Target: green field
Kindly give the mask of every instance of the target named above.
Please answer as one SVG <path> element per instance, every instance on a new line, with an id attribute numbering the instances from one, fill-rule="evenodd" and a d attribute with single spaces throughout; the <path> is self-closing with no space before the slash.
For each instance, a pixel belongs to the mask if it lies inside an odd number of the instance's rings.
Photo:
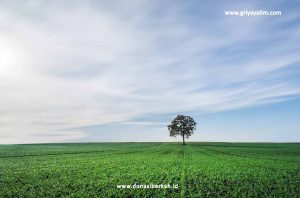
<path id="1" fill-rule="evenodd" d="M 85 143 L 80 144 L 47 144 L 25 145 L 0 145 L 0 197 L 118 197 L 126 197 L 130 196 L 143 197 L 233 197 L 240 196 L 249 197 L 300 197 L 300 144 L 250 143 L 189 143 L 185 146 L 174 143 Z M 139 188 L 123 189 L 117 188 L 117 185 L 133 185 L 142 184 L 148 185 L 153 184 L 178 184 L 178 188 L 143 189 Z"/>

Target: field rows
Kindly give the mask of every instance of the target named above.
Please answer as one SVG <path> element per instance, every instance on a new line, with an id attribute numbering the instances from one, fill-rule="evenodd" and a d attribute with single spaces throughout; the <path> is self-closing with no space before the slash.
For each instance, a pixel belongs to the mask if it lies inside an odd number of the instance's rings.
<path id="1" fill-rule="evenodd" d="M 262 197 L 300 197 L 300 144 L 240 144 L 218 143 L 191 143 L 185 146 L 172 143 L 108 143 L 94 144 L 55 144 L 33 145 L 0 145 L 0 197 L 63 197 L 67 196 L 76 197 L 105 197 L 109 196 L 118 197 L 132 196 L 139 197 L 160 197 L 164 196 L 173 197 L 228 197 L 239 196 Z M 118 189 L 117 185 L 123 185 L 143 184 L 179 184 L 179 189 Z"/>

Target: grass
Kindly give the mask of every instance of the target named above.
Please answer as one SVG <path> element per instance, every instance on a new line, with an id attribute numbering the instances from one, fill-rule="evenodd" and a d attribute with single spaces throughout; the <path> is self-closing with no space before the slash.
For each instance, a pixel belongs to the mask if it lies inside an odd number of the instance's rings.
<path id="1" fill-rule="evenodd" d="M 185 146 L 172 143 L 87 143 L 83 144 L 47 144 L 25 145 L 0 145 L 0 197 L 126 197 L 130 196 L 141 197 L 234 197 L 238 196 L 251 197 L 300 197 L 300 144 L 250 143 L 190 143 Z M 154 189 L 118 189 L 117 185 L 143 184 L 178 184 L 180 188 Z"/>

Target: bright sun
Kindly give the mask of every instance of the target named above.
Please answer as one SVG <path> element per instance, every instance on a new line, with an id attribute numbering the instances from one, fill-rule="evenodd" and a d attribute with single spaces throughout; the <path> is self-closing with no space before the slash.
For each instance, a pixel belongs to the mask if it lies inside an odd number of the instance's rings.
<path id="1" fill-rule="evenodd" d="M 9 41 L 0 38 L 0 74 L 5 74 L 10 72 L 17 63 L 19 58 L 19 51 L 17 47 L 11 42 L 7 42 Z"/>

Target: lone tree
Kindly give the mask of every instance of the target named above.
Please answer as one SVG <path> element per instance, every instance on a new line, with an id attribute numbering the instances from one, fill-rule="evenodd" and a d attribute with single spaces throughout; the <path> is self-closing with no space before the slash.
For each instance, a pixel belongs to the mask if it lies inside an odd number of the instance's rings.
<path id="1" fill-rule="evenodd" d="M 178 115 L 177 116 L 173 121 L 172 121 L 170 125 L 168 125 L 168 129 L 170 132 L 170 136 L 173 137 L 179 135 L 183 137 L 183 145 L 185 145 L 185 137 L 188 138 L 193 134 L 195 129 L 196 129 L 196 124 L 197 124 L 190 116 Z"/>

